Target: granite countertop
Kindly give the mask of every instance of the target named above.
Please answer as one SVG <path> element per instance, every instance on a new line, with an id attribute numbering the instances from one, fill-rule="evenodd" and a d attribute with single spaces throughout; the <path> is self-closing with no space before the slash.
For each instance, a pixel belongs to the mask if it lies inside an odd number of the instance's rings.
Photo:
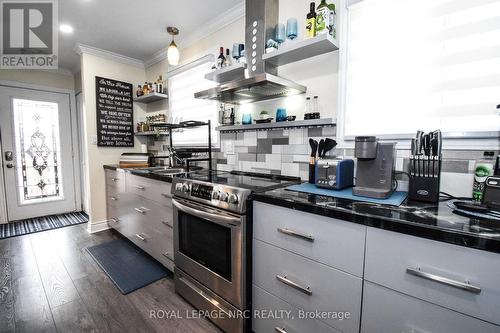
<path id="1" fill-rule="evenodd" d="M 254 200 L 301 211 L 344 220 L 369 226 L 453 244 L 493 252 L 500 253 L 500 221 L 456 215 L 446 201 L 438 204 L 429 204 L 406 201 L 399 207 L 362 202 L 290 191 L 282 188 L 252 195 Z"/>
<path id="2" fill-rule="evenodd" d="M 118 170 L 129 173 L 139 176 L 151 179 L 167 182 L 172 183 L 172 180 L 174 176 L 178 176 L 181 174 L 168 174 L 162 175 L 153 173 L 141 172 L 142 171 L 136 169 L 122 168 L 117 164 L 112 164 L 110 165 L 103 165 L 103 169 L 114 170 L 114 171 Z"/>

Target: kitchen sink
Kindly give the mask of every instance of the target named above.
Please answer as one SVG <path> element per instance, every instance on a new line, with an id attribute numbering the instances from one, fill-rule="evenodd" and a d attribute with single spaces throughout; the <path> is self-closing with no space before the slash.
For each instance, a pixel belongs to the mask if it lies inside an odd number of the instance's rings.
<path id="1" fill-rule="evenodd" d="M 133 173 L 149 174 L 150 173 L 164 175 L 181 173 L 185 173 L 185 169 L 181 168 L 171 168 L 167 166 L 163 166 L 159 167 L 138 168 L 132 170 Z"/>

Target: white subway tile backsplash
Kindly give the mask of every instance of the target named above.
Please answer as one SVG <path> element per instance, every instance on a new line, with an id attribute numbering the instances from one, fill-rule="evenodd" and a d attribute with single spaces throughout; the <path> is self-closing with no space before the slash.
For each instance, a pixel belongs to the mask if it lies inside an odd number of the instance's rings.
<path id="1" fill-rule="evenodd" d="M 289 131 L 289 144 L 306 144 L 308 140 L 307 135 L 307 129 L 292 129 L 290 130 Z"/>
<path id="2" fill-rule="evenodd" d="M 257 134 L 257 138 L 260 139 L 265 139 L 269 136 L 267 134 L 268 132 L 266 131 L 258 131 Z"/>
<path id="3" fill-rule="evenodd" d="M 281 168 L 282 159 L 282 155 L 278 154 L 266 154 L 266 160 L 267 166 L 269 169 L 278 170 Z"/>
<path id="4" fill-rule="evenodd" d="M 243 144 L 246 146 L 257 146 L 257 132 L 249 131 L 248 132 L 244 132 L 244 137 Z"/>
<path id="5" fill-rule="evenodd" d="M 310 156 L 308 155 L 293 155 L 293 162 L 299 162 L 308 163 L 310 159 Z"/>
<path id="6" fill-rule="evenodd" d="M 442 172 L 441 175 L 440 191 L 448 193 L 454 196 L 461 197 L 471 197 L 474 178 L 474 174 L 453 173 L 449 172 Z"/>
<path id="7" fill-rule="evenodd" d="M 232 165 L 236 165 L 237 163 L 237 155 L 233 154 L 229 154 L 225 157 L 227 157 L 227 164 Z"/>
<path id="8" fill-rule="evenodd" d="M 273 145 L 272 148 L 272 153 L 275 154 L 281 154 L 283 151 L 283 147 L 285 146 L 281 145 Z"/>
<path id="9" fill-rule="evenodd" d="M 282 163 L 281 166 L 281 173 L 282 175 L 291 176 L 299 176 L 299 164 L 297 163 Z"/>

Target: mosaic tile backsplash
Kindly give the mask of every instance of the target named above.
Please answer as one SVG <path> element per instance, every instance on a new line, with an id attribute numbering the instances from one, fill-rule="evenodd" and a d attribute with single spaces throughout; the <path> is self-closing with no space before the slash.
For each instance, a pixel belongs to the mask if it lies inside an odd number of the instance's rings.
<path id="1" fill-rule="evenodd" d="M 220 142 L 220 151 L 214 152 L 214 158 L 215 168 L 227 171 L 238 170 L 294 176 L 300 176 L 304 181 L 308 179 L 308 167 L 310 151 L 309 138 L 317 140 L 328 137 L 335 139 L 336 135 L 336 127 L 322 127 L 320 128 L 294 129 L 281 129 L 265 131 L 234 133 L 221 133 Z M 472 191 L 474 165 L 476 160 L 482 158 L 484 151 L 474 150 L 443 150 L 443 157 L 441 190 L 457 196 L 470 196 Z M 396 170 L 400 171 L 407 170 L 409 150 L 400 148 L 397 152 Z M 331 151 L 328 155 L 341 156 L 354 159 L 354 149 L 336 149 Z M 407 180 L 405 175 L 398 175 L 399 189 L 407 189 Z M 157 141 L 154 145 L 157 150 L 159 145 Z"/>

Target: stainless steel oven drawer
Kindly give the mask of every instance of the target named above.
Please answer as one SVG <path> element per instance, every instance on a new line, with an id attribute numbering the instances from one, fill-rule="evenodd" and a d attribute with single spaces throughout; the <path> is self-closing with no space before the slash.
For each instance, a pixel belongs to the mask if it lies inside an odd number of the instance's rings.
<path id="1" fill-rule="evenodd" d="M 210 290 L 199 283 L 177 267 L 176 266 L 174 276 L 175 288 L 176 292 L 182 296 L 198 310 L 207 311 L 213 314 L 210 319 L 214 323 L 227 333 L 241 333 L 245 332 L 245 320 L 242 312 L 223 299 L 218 296 Z"/>

